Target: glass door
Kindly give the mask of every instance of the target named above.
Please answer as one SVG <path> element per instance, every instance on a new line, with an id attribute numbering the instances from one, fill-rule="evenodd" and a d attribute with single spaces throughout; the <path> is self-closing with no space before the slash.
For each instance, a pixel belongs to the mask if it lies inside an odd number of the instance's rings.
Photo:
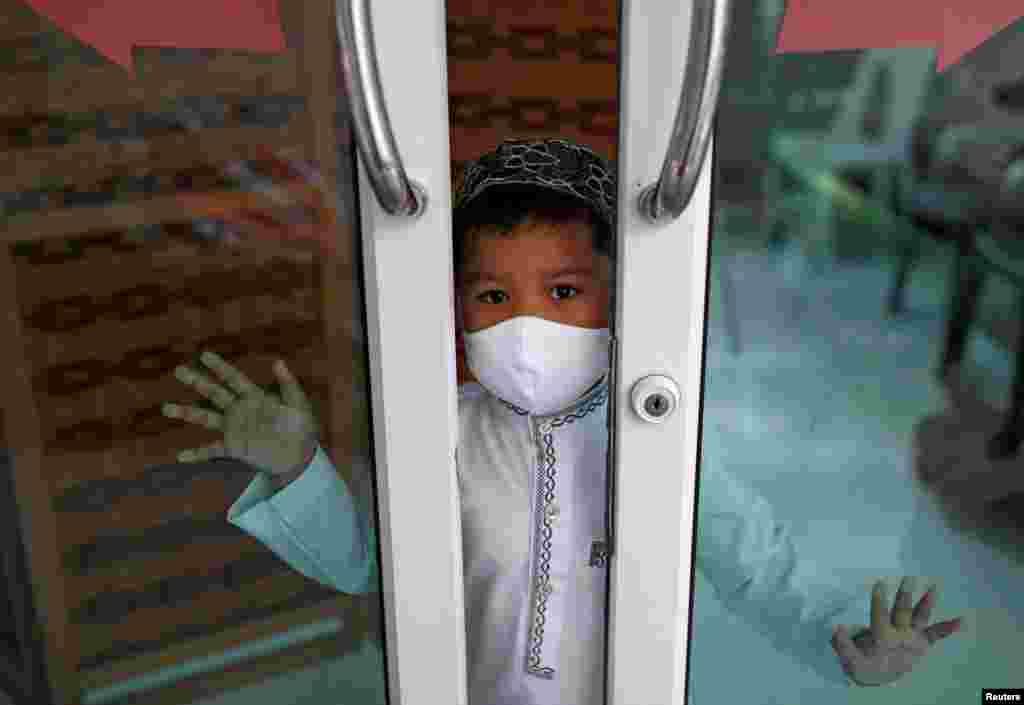
<path id="1" fill-rule="evenodd" d="M 686 430 L 701 432 L 687 681 L 691 704 L 732 701 L 782 705 L 797 703 L 958 703 L 979 699 L 983 688 L 1019 688 L 1024 615 L 1019 588 L 1024 578 L 1020 458 L 1021 301 L 1019 201 L 1022 145 L 1020 62 L 1024 24 L 1017 21 L 940 74 L 935 71 L 935 51 L 927 46 L 777 55 L 774 49 L 787 4 L 780 0 L 733 3 L 722 97 L 716 124 L 711 246 L 701 414 Z M 851 636 L 872 625 L 871 591 L 882 580 L 878 622 L 931 646 L 911 670 L 885 687 L 856 687 L 887 678 L 871 671 L 872 640 L 860 637 L 852 688 L 831 642 L 832 626 L 849 625 Z M 674 281 L 670 294 L 646 315 L 684 328 L 692 320 L 691 301 Z M 625 435 L 620 440 L 620 483 L 663 482 L 664 465 L 625 466 Z M 619 547 L 636 562 L 674 555 L 652 534 L 637 548 L 622 528 Z M 913 610 L 933 584 L 939 588 L 931 609 Z M 620 514 L 631 499 L 622 483 Z"/>
<path id="2" fill-rule="evenodd" d="M 288 49 L 278 54 L 136 47 L 129 72 L 17 0 L 0 2 L 3 28 L 2 193 L 4 250 L 1 257 L 3 435 L 13 488 L 4 511 L 18 519 L 23 567 L 5 557 L 8 597 L 24 594 L 39 618 L 5 628 L 21 652 L 4 671 L 12 696 L 36 703 L 296 702 L 296 692 L 317 702 L 464 703 L 460 566 L 449 546 L 459 545 L 454 478 L 455 369 L 450 281 L 448 144 L 443 3 L 390 4 L 323 0 L 280 4 Z M 275 493 L 257 468 L 233 458 L 179 463 L 178 453 L 217 442 L 219 433 L 162 414 L 166 402 L 217 409 L 174 375 L 180 365 L 210 372 L 198 357 L 211 350 L 267 392 L 280 392 L 272 363 L 284 359 L 312 402 L 322 449 L 379 539 L 378 573 L 363 590 L 342 591 L 287 564 L 262 541 L 227 522 L 227 510 L 247 492 L 274 509 L 304 502 L 297 483 Z M 427 206 L 418 216 L 402 215 L 412 184 Z"/>
<path id="3" fill-rule="evenodd" d="M 712 148 L 712 120 L 721 71 L 728 3 L 698 0 L 671 6 L 652 0 L 629 0 L 621 4 L 619 159 L 619 239 L 615 321 L 615 369 L 611 412 L 612 533 L 606 702 L 617 704 L 685 702 L 689 628 L 695 494 L 707 271 Z"/>

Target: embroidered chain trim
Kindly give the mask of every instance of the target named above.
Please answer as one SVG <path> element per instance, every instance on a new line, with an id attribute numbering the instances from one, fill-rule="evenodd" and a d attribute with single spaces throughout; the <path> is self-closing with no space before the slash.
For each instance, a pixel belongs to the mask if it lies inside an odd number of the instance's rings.
<path id="1" fill-rule="evenodd" d="M 530 641 L 527 651 L 527 672 L 535 676 L 552 679 L 555 673 L 554 668 L 541 665 L 541 654 L 544 638 L 548 600 L 550 593 L 550 582 L 552 534 L 552 520 L 545 510 L 554 501 L 557 470 L 557 461 L 553 443 L 553 429 L 573 423 L 594 411 L 606 400 L 608 392 L 606 385 L 583 407 L 573 412 L 556 418 L 542 425 L 544 451 L 538 472 L 537 503 L 539 516 L 543 517 L 543 522 L 535 541 L 535 552 L 538 562 L 534 584 L 534 611 L 530 632 Z"/>
<path id="2" fill-rule="evenodd" d="M 555 427 L 560 426 L 566 423 L 571 423 L 578 418 L 581 418 L 592 411 L 592 408 L 588 408 L 581 412 L 578 410 L 557 418 L 552 422 Z M 607 380 L 606 378 L 590 393 L 599 395 L 590 400 L 590 404 L 600 405 L 606 399 L 608 391 Z M 499 402 L 520 416 L 528 415 L 529 412 L 499 397 L 495 397 Z M 576 403 L 581 406 L 587 403 L 586 397 Z"/>
<path id="3" fill-rule="evenodd" d="M 517 414 L 521 416 L 529 414 L 528 412 L 504 400 L 498 397 L 494 397 L 498 399 L 498 401 Z"/>

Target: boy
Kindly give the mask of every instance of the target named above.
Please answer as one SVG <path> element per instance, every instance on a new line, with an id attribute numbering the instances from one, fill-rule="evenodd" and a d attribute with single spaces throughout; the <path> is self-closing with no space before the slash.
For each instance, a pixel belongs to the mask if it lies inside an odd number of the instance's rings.
<path id="1" fill-rule="evenodd" d="M 479 384 L 460 391 L 457 461 L 463 537 L 469 700 L 471 705 L 576 705 L 604 702 L 605 536 L 609 303 L 611 294 L 616 188 L 610 168 L 588 149 L 559 139 L 536 142 L 507 141 L 468 168 L 454 204 L 455 267 L 468 365 Z M 224 431 L 224 443 L 181 455 L 183 461 L 230 454 L 265 470 L 274 480 L 260 474 L 229 510 L 228 520 L 259 539 L 301 573 L 348 593 L 370 592 L 376 585 L 373 521 L 359 510 L 316 439 L 312 409 L 282 361 L 276 367 L 283 400 L 267 395 L 216 356 L 206 352 L 202 360 L 226 382 L 228 389 L 195 370 L 179 368 L 178 377 L 214 402 L 223 413 L 167 405 L 165 413 Z M 956 620 L 926 628 L 935 593 L 930 590 L 913 610 L 911 585 L 901 584 L 891 622 L 883 615 L 881 589 L 875 588 L 871 626 L 853 639 L 842 630 L 835 633 L 832 653 L 825 647 L 838 614 L 855 603 L 853 595 L 799 579 L 793 543 L 764 501 L 709 462 L 702 469 L 696 559 L 725 605 L 828 678 L 843 682 L 843 671 L 864 686 L 890 682 L 911 669 L 933 642 L 957 630 Z"/>

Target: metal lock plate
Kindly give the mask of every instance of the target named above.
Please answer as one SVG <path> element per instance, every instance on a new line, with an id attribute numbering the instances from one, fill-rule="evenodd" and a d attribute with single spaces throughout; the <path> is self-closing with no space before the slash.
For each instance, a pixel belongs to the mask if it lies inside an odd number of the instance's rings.
<path id="1" fill-rule="evenodd" d="M 679 405 L 681 397 L 678 386 L 672 378 L 662 375 L 651 375 L 638 380 L 633 386 L 631 394 L 633 408 L 640 418 L 650 423 L 661 423 L 673 413 Z"/>

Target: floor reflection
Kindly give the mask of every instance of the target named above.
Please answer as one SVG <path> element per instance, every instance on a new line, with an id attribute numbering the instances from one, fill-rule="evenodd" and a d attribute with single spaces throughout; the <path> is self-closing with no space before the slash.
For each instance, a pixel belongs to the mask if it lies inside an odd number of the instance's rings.
<path id="1" fill-rule="evenodd" d="M 982 687 L 1011 687 L 1012 655 L 1024 649 L 1024 602 L 1016 598 L 1024 581 L 1024 529 L 1020 525 L 1024 472 L 1020 458 L 993 463 L 984 459 L 984 442 L 997 429 L 1008 394 L 1011 355 L 981 332 L 973 333 L 964 366 L 949 385 L 939 384 L 933 372 L 941 352 L 951 254 L 936 246 L 917 272 L 908 292 L 908 314 L 894 319 L 885 317 L 885 295 L 892 277 L 892 262 L 885 256 L 845 262 L 807 262 L 795 240 L 773 247 L 756 243 L 757 232 L 720 226 L 714 236 L 704 409 L 703 458 L 713 457 L 759 489 L 792 527 L 806 554 L 856 585 L 883 576 L 894 586 L 903 573 L 940 582 L 940 601 L 934 620 L 964 615 L 967 631 L 941 645 L 925 667 L 890 689 L 828 690 L 719 609 L 709 586 L 697 580 L 691 660 L 692 703 L 716 702 L 727 682 L 731 698 L 781 705 L 813 701 L 813 693 L 833 702 L 914 702 L 957 703 L 976 698 Z M 734 355 L 724 304 L 731 301 L 740 324 L 742 351 Z M 724 271 L 735 284 L 733 296 L 724 298 L 719 282 Z M 732 675 L 738 662 L 748 671 L 740 684 Z"/>

